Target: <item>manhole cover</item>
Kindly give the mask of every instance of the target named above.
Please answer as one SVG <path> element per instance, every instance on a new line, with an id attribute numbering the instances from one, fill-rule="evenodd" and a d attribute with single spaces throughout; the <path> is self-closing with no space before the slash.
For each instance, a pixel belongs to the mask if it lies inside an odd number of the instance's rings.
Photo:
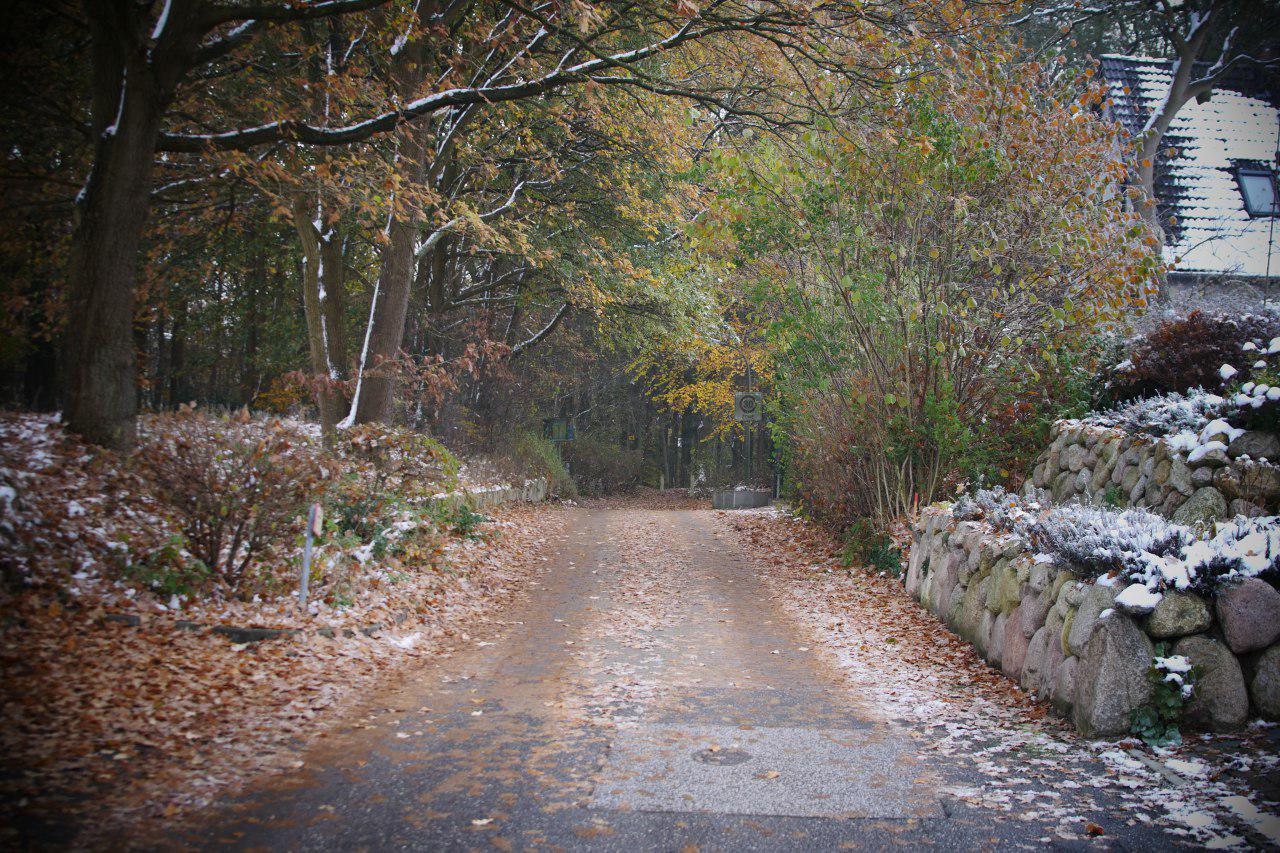
<path id="1" fill-rule="evenodd" d="M 750 754 L 740 749 L 703 749 L 693 753 L 694 760 L 704 764 L 720 766 L 738 765 L 747 761 L 751 758 Z"/>

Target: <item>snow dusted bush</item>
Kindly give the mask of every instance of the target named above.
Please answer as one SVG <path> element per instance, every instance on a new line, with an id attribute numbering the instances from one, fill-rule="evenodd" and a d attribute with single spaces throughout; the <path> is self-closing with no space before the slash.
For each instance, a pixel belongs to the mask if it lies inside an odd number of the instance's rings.
<path id="1" fill-rule="evenodd" d="M 990 489 L 981 489 L 959 496 L 952 509 L 953 516 L 960 520 L 983 520 L 998 529 L 1013 532 L 1043 508 L 1038 500 L 1023 498 L 998 486 Z"/>
<path id="2" fill-rule="evenodd" d="M 1273 577 L 1280 573 L 1280 520 L 1276 517 L 1259 518 L 1238 518 L 1233 521 L 1220 523 L 1212 539 L 1194 541 L 1183 550 L 1182 558 L 1186 565 L 1191 588 L 1202 594 L 1212 594 L 1233 581 L 1248 577 Z"/>
<path id="3" fill-rule="evenodd" d="M 1172 392 L 1162 396 L 1133 400 L 1109 410 L 1091 414 L 1082 420 L 1089 425 L 1121 429 L 1129 433 L 1144 433 L 1159 437 L 1188 432 L 1198 433 L 1209 423 L 1223 415 L 1227 401 L 1221 396 L 1197 388 L 1184 393 Z"/>
<path id="4" fill-rule="evenodd" d="M 1081 421 L 1088 425 L 1120 429 L 1131 434 L 1144 433 L 1164 440 L 1173 451 L 1187 455 L 1188 462 L 1194 463 L 1213 450 L 1226 451 L 1230 443 L 1250 429 L 1275 433 L 1280 425 L 1280 386 L 1250 381 L 1224 397 L 1197 389 L 1185 395 L 1174 394 L 1132 402 L 1113 410 L 1091 414 Z"/>
<path id="5" fill-rule="evenodd" d="M 325 472 L 307 438 L 278 420 L 251 422 L 247 413 L 228 420 L 185 407 L 176 413 L 153 416 L 143 421 L 135 460 L 142 475 L 152 484 L 156 498 L 172 510 L 181 527 L 187 550 L 233 589 L 239 588 L 253 559 L 281 545 L 289 526 L 310 497 L 317 496 Z"/>
<path id="6" fill-rule="evenodd" d="M 374 423 L 353 426 L 342 433 L 346 443 L 342 448 L 349 467 L 367 467 L 369 477 L 378 488 L 393 488 L 404 493 L 419 490 L 433 493 L 443 486 L 456 486 L 461 465 L 456 456 L 436 440 L 423 433 Z"/>
<path id="7" fill-rule="evenodd" d="M 325 497 L 326 516 L 337 533 L 353 535 L 365 542 L 396 520 L 406 507 L 423 501 L 440 491 L 453 489 L 458 485 L 460 466 L 458 459 L 440 443 L 424 434 L 378 424 L 362 424 L 341 432 L 339 446 L 342 471 L 331 483 Z"/>
<path id="8" fill-rule="evenodd" d="M 1244 383 L 1233 393 L 1228 396 L 1232 422 L 1235 426 L 1252 430 L 1280 431 L 1280 372 L 1270 370 L 1260 376 L 1258 381 L 1249 381 Z"/>
<path id="9" fill-rule="evenodd" d="M 1173 450 L 1188 454 L 1190 463 L 1211 450 L 1227 450 L 1228 443 L 1251 428 L 1275 432 L 1280 424 L 1280 385 L 1249 381 L 1222 396 L 1201 389 L 1132 401 L 1110 410 L 1092 413 L 1081 420 L 1088 425 L 1120 429 L 1131 434 L 1143 433 L 1166 439 Z"/>
<path id="10" fill-rule="evenodd" d="M 1186 316 L 1167 320 L 1129 344 L 1129 357 L 1114 368 L 1106 383 L 1106 390 L 1110 399 L 1118 401 L 1176 393 L 1185 393 L 1198 388 L 1221 390 L 1228 380 L 1242 381 L 1249 378 L 1258 351 L 1280 333 L 1280 316 L 1273 314 L 1257 315 L 1221 316 L 1194 311 Z M 1239 375 L 1223 377 L 1219 370 L 1224 363 L 1239 367 Z"/>
<path id="11" fill-rule="evenodd" d="M 1190 590 L 1212 597 L 1236 579 L 1280 575 L 1280 517 L 1242 518 L 1218 524 L 1210 537 L 1141 509 L 1122 510 L 1070 503 L 1048 508 L 1038 500 L 1023 498 L 996 488 L 961 497 L 951 510 L 957 520 L 983 520 L 1001 532 L 1016 534 L 1060 566 L 1093 581 L 1100 578 L 1123 589 L 1116 601 L 1134 613 L 1152 610 L 1165 589 Z"/>
<path id="12" fill-rule="evenodd" d="M 1074 504 L 1055 507 L 1047 512 L 1024 523 L 1021 532 L 1031 545 L 1063 566 L 1089 578 L 1111 575 L 1133 582 L 1140 579 L 1144 582 L 1156 575 L 1161 576 L 1169 558 L 1176 558 L 1192 539 L 1190 530 L 1142 509 L 1117 510 Z"/>
<path id="13" fill-rule="evenodd" d="M 1109 409 L 1088 415 L 1084 423 L 1169 438 L 1174 448 L 1190 454 L 1202 454 L 1221 447 L 1204 447 L 1226 433 L 1229 442 L 1245 430 L 1276 431 L 1280 426 L 1280 314 L 1217 317 L 1194 312 L 1186 318 L 1168 321 L 1130 345 L 1130 357 L 1116 366 L 1106 384 L 1107 396 L 1122 401 Z"/>

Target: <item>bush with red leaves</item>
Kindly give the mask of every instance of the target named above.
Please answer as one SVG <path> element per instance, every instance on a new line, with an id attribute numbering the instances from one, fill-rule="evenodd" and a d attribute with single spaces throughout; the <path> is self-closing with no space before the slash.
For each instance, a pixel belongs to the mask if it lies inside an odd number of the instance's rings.
<path id="1" fill-rule="evenodd" d="M 181 526 L 186 548 L 233 590 L 238 590 L 253 559 L 283 543 L 291 523 L 300 515 L 308 498 L 320 495 L 324 471 L 312 448 L 293 430 L 279 421 L 252 422 L 246 412 L 234 417 L 236 423 L 183 406 L 177 413 L 151 416 L 144 423 L 134 460 L 139 471 L 152 485 L 155 497 L 172 511 Z"/>
<path id="2" fill-rule="evenodd" d="M 1109 402 L 1120 402 L 1172 392 L 1182 393 L 1192 389 L 1221 390 L 1226 383 L 1219 371 L 1225 363 L 1239 370 L 1232 381 L 1247 380 L 1253 363 L 1258 359 L 1257 353 L 1246 349 L 1248 343 L 1264 350 L 1272 338 L 1280 335 L 1280 317 L 1269 315 L 1214 316 L 1196 310 L 1184 317 L 1164 321 L 1132 345 L 1128 360 L 1108 378 L 1105 392 Z"/>

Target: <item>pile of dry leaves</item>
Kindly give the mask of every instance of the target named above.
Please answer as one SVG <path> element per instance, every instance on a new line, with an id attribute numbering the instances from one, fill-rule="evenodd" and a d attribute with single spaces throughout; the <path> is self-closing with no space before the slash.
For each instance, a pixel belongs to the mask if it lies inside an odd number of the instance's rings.
<path id="1" fill-rule="evenodd" d="M 545 565 L 539 559 L 542 543 L 563 523 L 564 515 L 549 507 L 510 506 L 484 527 L 489 536 L 467 542 L 416 616 L 391 632 L 330 638 L 312 632 L 250 644 L 236 644 L 221 636 L 172 629 L 164 620 L 133 627 L 104 620 L 92 612 L 24 598 L 8 608 L 0 641 L 0 679 L 6 692 L 0 713 L 0 746 L 6 765 L 0 782 L 5 812 L 0 819 L 7 832 L 56 841 L 72 828 L 92 823 L 106 828 L 133 819 L 168 814 L 201 804 L 248 773 L 297 764 L 293 748 L 318 735 L 349 705 L 477 623 L 483 622 Z"/>
<path id="2" fill-rule="evenodd" d="M 0 752 L 0 832 L 32 833 L 56 841 L 91 816 L 98 825 L 200 803 L 248 770 L 292 760 L 285 749 L 323 731 L 341 705 L 432 650 L 514 594 L 540 563 L 539 546 L 564 517 L 550 508 L 507 507 L 487 521 L 465 510 L 462 527 L 440 518 L 434 504 L 399 503 L 391 529 L 374 529 L 377 548 L 335 524 L 326 529 L 313 577 L 320 588 L 304 608 L 296 599 L 296 580 L 302 518 L 292 520 L 257 557 L 257 586 L 237 588 L 222 577 L 188 589 L 163 587 L 181 582 L 197 548 L 170 546 L 184 529 L 181 508 L 161 488 L 143 450 L 131 458 L 88 448 L 64 431 L 54 415 L 0 416 Z M 283 455 L 311 457 L 359 495 L 406 492 L 399 480 L 413 480 L 416 498 L 459 485 L 458 470 L 442 471 L 443 448 L 389 442 L 385 436 L 356 435 L 352 451 L 335 464 L 317 450 L 306 425 L 230 418 L 217 423 L 247 438 L 262 432 L 271 455 L 248 464 L 276 465 Z M 213 626 L 287 628 L 296 635 L 240 645 L 207 629 Z M 192 439 L 175 431 L 159 438 L 176 446 Z M 196 438 L 206 426 L 187 415 Z M 245 477 L 256 488 L 257 469 Z"/>

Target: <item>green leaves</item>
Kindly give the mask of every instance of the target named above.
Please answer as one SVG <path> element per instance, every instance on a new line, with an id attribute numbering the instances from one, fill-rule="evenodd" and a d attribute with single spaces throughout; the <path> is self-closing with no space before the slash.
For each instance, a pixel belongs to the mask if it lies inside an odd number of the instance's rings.
<path id="1" fill-rule="evenodd" d="M 1134 710 L 1131 715 L 1131 732 L 1152 747 L 1177 746 L 1181 741 L 1179 723 L 1186 704 L 1194 694 L 1195 684 L 1201 673 L 1196 666 L 1184 672 L 1170 666 L 1170 660 L 1180 661 L 1185 666 L 1185 659 L 1167 657 L 1168 651 L 1166 643 L 1157 643 L 1155 650 L 1155 656 L 1148 671 L 1148 679 L 1152 687 L 1151 698 L 1148 704 Z M 1184 685 L 1189 689 L 1184 693 Z"/>

